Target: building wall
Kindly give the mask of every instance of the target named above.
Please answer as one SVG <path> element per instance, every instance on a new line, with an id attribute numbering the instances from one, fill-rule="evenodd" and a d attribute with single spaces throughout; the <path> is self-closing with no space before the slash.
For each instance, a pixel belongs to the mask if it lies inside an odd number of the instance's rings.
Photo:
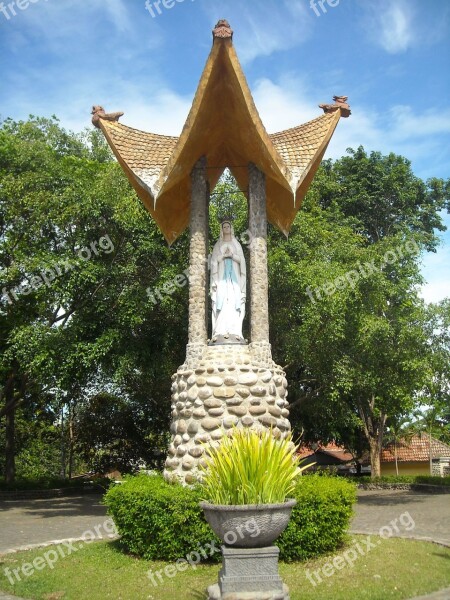
<path id="1" fill-rule="evenodd" d="M 429 475 L 429 464 L 428 460 L 423 462 L 398 462 L 398 469 L 399 475 Z M 381 466 L 381 476 L 388 475 L 396 475 L 395 462 L 389 462 L 383 463 L 382 461 Z"/>

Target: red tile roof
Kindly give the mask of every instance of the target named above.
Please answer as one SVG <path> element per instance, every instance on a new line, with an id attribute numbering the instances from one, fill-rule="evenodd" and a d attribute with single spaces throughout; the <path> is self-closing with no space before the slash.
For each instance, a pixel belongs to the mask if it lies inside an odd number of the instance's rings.
<path id="1" fill-rule="evenodd" d="M 402 440 L 397 443 L 397 455 L 398 461 L 405 462 L 420 462 L 429 460 L 430 437 L 427 433 L 420 436 L 416 435 L 409 441 Z M 446 457 L 450 457 L 450 446 L 431 437 L 432 458 Z M 394 443 L 390 443 L 382 450 L 381 457 L 381 462 L 394 462 L 395 458 Z"/>
<path id="2" fill-rule="evenodd" d="M 342 446 L 339 446 L 333 442 L 325 445 L 318 444 L 315 450 L 311 447 L 313 446 L 307 444 L 300 446 L 298 453 L 301 458 L 305 458 L 314 454 L 320 452 L 343 462 L 348 462 L 354 459 L 353 455 L 349 452 Z"/>

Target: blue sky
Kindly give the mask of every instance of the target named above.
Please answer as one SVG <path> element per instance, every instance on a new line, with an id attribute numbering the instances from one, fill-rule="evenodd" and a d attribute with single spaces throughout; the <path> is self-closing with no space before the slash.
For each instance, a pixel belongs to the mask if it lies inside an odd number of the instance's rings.
<path id="1" fill-rule="evenodd" d="M 311 8 L 310 0 L 166 0 L 157 9 L 150 0 L 154 18 L 143 0 L 20 0 L 11 7 L 9 0 L 0 6 L 0 116 L 23 120 L 30 114 L 44 116 L 57 115 L 64 126 L 77 132 L 90 125 L 90 106 L 101 103 L 108 111 L 124 110 L 123 124 L 158 133 L 180 134 L 212 42 L 211 29 L 219 18 L 228 18 L 234 31 L 234 42 L 262 118 L 269 133 L 294 126 L 320 115 L 319 103 L 331 101 L 333 95 L 348 95 L 353 115 L 341 121 L 326 156 L 338 159 L 348 147 L 364 146 L 368 150 L 391 151 L 408 157 L 417 176 L 450 178 L 450 2 L 446 0 L 328 0 Z M 440 251 L 424 259 L 424 274 L 428 282 L 422 293 L 429 302 L 450 296 L 450 232 L 445 233 Z M 446 224 L 450 227 L 450 216 L 445 215 Z"/>

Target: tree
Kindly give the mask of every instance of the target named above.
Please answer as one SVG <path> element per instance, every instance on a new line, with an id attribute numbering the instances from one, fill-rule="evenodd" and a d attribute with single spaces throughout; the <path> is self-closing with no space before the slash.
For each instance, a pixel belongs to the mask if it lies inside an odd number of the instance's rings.
<path id="1" fill-rule="evenodd" d="M 69 454 L 75 449 L 75 424 L 96 416 L 86 405 L 108 416 L 107 398 L 118 415 L 145 406 L 147 427 L 139 435 L 159 450 L 170 421 L 170 377 L 183 360 L 187 335 L 187 284 L 173 284 L 187 268 L 188 237 L 185 233 L 170 250 L 111 155 L 98 131 L 78 136 L 64 131 L 55 120 L 30 118 L 27 122 L 4 121 L 0 129 L 0 265 L 3 283 L 0 304 L 0 418 L 5 420 L 6 478 L 13 480 L 16 436 L 14 424 L 17 409 L 32 410 L 37 398 L 51 411 L 65 411 L 70 435 Z M 445 377 L 435 378 L 437 361 L 445 362 L 445 353 L 433 353 L 431 318 L 416 293 L 419 282 L 418 254 L 436 246 L 435 230 L 443 228 L 438 211 L 448 205 L 449 184 L 435 179 L 425 183 L 414 177 L 405 158 L 372 153 L 369 157 L 361 147 L 336 163 L 325 161 L 294 224 L 289 242 L 269 226 L 270 317 L 274 358 L 289 372 L 293 425 L 309 422 L 310 434 L 339 439 L 362 450 L 360 428 L 370 449 L 374 475 L 379 469 L 379 456 L 386 418 L 408 413 L 432 381 L 441 390 Z M 245 243 L 246 201 L 227 174 L 217 188 L 211 206 L 211 240 L 218 236 L 217 214 L 234 211 L 236 235 Z"/>
<path id="2" fill-rule="evenodd" d="M 186 289 L 175 290 L 154 305 L 146 289 L 161 288 L 186 268 L 186 235 L 171 252 L 144 208 L 140 205 L 117 164 L 107 160 L 95 131 L 89 139 L 98 141 L 89 148 L 79 137 L 61 130 L 56 120 L 32 119 L 27 122 L 4 122 L 0 131 L 0 261 L 3 291 L 0 303 L 1 387 L 0 419 L 6 417 L 6 480 L 14 480 L 14 415 L 20 404 L 30 404 L 32 394 L 52 396 L 50 402 L 57 404 L 56 391 L 73 402 L 98 374 L 104 387 L 114 381 L 128 397 L 145 398 L 153 410 L 149 429 L 159 433 L 168 427 L 170 415 L 170 376 L 183 359 L 183 347 L 178 343 L 186 328 Z"/>
<path id="3" fill-rule="evenodd" d="M 327 414 L 344 401 L 362 428 L 370 449 L 372 476 L 380 475 L 379 461 L 386 420 L 410 412 L 419 399 L 420 392 L 433 375 L 427 312 L 416 291 L 420 283 L 419 258 L 421 251 L 435 249 L 438 240 L 434 230 L 444 228 L 439 211 L 449 204 L 449 184 L 433 178 L 426 184 L 414 176 L 406 159 L 392 155 L 384 158 L 379 152 L 368 155 L 360 148 L 336 163 L 326 161 L 315 180 L 302 212 L 296 220 L 289 243 L 273 237 L 275 248 L 270 257 L 272 307 L 272 332 L 277 336 L 276 345 L 282 356 L 288 356 L 288 366 L 295 407 L 303 405 L 303 414 L 313 402 Z M 340 408 L 322 429 L 330 436 L 334 430 L 347 431 L 351 417 Z"/>
<path id="4" fill-rule="evenodd" d="M 131 472 L 141 464 L 155 466 L 158 462 L 159 454 L 155 452 L 154 442 L 148 434 L 148 425 L 151 420 L 151 406 L 147 403 L 141 405 L 105 392 L 91 397 L 81 408 L 77 417 L 75 427 L 75 433 L 76 445 L 87 464 L 89 468 L 101 473 L 117 469 L 122 473 Z M 167 440 L 160 440 L 163 450 Z"/>

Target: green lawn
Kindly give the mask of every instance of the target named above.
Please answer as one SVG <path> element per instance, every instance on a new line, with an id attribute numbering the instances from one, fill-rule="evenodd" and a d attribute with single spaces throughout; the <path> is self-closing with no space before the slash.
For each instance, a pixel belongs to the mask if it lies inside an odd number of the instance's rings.
<path id="1" fill-rule="evenodd" d="M 47 565 L 12 586 L 5 575 L 5 568 L 17 569 L 50 551 L 53 547 L 4 556 L 0 556 L 0 589 L 33 600 L 172 600 L 179 598 L 198 600 L 204 600 L 207 586 L 216 582 L 219 566 L 203 565 L 180 572 L 176 571 L 172 563 L 146 561 L 125 555 L 119 549 L 116 542 L 95 542 L 84 546 L 71 554 L 57 560 L 51 570 Z M 429 543 L 399 539 L 382 539 L 371 535 L 375 548 L 367 548 L 367 536 L 353 536 L 346 547 L 340 552 L 303 563 L 280 564 L 281 575 L 290 588 L 292 600 L 362 600 L 404 599 L 450 586 L 450 549 Z M 172 579 L 162 572 L 163 583 L 159 583 L 158 576 L 154 576 L 156 587 L 146 575 L 149 568 L 155 573 L 170 564 L 168 573 L 176 572 Z M 351 567 L 343 556 L 352 549 L 353 553 L 347 554 L 350 561 L 354 556 L 354 563 Z M 332 561 L 336 556 L 336 567 L 333 574 Z M 315 587 L 307 577 L 307 572 L 316 583 Z M 36 561 L 36 566 L 42 566 L 43 562 Z M 318 583 L 318 574 L 322 581 Z"/>

